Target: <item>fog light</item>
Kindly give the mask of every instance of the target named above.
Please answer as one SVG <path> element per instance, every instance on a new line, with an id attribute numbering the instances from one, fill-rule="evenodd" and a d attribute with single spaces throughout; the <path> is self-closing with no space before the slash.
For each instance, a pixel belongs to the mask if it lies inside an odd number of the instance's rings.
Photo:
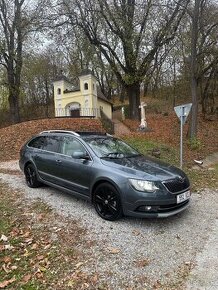
<path id="1" fill-rule="evenodd" d="M 150 206 L 145 206 L 145 210 L 148 211 L 150 211 L 152 207 Z"/>
<path id="2" fill-rule="evenodd" d="M 143 205 L 145 206 L 141 206 L 136 209 L 136 211 L 142 212 L 153 213 L 157 212 L 159 207 L 157 206 L 149 206 Z"/>

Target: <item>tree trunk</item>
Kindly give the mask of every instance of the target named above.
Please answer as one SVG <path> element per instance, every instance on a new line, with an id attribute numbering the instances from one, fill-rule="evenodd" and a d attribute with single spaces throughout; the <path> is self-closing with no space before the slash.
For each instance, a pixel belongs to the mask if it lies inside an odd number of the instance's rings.
<path id="1" fill-rule="evenodd" d="M 45 83 L 46 97 L 46 117 L 49 118 L 49 111 L 50 97 L 49 88 L 48 81 L 49 80 L 45 79 Z"/>
<path id="2" fill-rule="evenodd" d="M 18 97 L 17 96 L 17 92 L 15 90 L 9 89 L 9 99 L 10 115 L 10 119 L 13 124 L 19 123 L 20 122 L 19 105 Z"/>
<path id="3" fill-rule="evenodd" d="M 19 99 L 20 91 L 20 79 L 15 77 L 13 61 L 11 58 L 8 67 L 8 84 L 9 96 L 8 96 L 10 115 L 10 121 L 14 124 L 19 123 L 20 121 Z"/>
<path id="4" fill-rule="evenodd" d="M 131 85 L 126 86 L 126 90 L 129 101 L 129 118 L 132 119 L 136 120 L 140 120 L 139 108 L 140 102 L 140 83 L 136 83 Z"/>
<path id="5" fill-rule="evenodd" d="M 194 9 L 192 20 L 192 28 L 191 49 L 191 83 L 192 103 L 191 123 L 190 134 L 190 138 L 195 138 L 197 135 L 197 127 L 198 107 L 197 84 L 197 44 L 198 36 L 199 18 L 200 0 L 195 0 L 195 4 Z"/>
<path id="6" fill-rule="evenodd" d="M 190 134 L 190 138 L 195 138 L 197 135 L 197 126 L 198 108 L 198 104 L 197 87 L 197 82 L 195 78 L 196 77 L 192 77 L 191 83 L 192 101 L 191 121 L 191 127 Z"/>

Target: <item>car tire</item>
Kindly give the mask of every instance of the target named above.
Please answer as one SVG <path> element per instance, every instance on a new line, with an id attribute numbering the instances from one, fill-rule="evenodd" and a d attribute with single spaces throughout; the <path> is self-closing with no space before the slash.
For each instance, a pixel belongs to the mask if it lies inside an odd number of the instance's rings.
<path id="1" fill-rule="evenodd" d="M 118 192 L 114 186 L 107 182 L 104 182 L 97 186 L 97 187 L 94 192 L 93 197 L 93 203 L 96 211 L 100 217 L 106 220 L 112 221 L 117 220 L 121 218 L 123 214 L 122 206 L 120 197 Z"/>
<path id="2" fill-rule="evenodd" d="M 25 177 L 27 185 L 31 188 L 36 188 L 41 186 L 41 182 L 38 181 L 36 170 L 33 164 L 29 164 L 25 167 L 24 174 L 25 172 Z"/>

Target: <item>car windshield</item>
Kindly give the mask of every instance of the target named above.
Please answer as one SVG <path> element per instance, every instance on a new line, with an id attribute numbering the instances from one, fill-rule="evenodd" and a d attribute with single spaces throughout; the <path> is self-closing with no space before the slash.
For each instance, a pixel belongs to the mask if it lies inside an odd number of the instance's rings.
<path id="1" fill-rule="evenodd" d="M 91 138 L 86 140 L 86 141 L 90 147 L 91 147 L 98 157 L 105 158 L 117 158 L 132 157 L 140 155 L 137 151 L 124 142 L 118 139 L 114 138 L 109 138 L 98 137 L 94 138 Z"/>

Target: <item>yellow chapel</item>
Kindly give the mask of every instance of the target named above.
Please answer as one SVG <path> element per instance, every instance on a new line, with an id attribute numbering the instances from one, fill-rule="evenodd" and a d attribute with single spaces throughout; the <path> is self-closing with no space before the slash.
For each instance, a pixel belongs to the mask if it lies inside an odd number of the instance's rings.
<path id="1" fill-rule="evenodd" d="M 96 77 L 92 73 L 90 70 L 84 70 L 79 76 L 79 87 L 74 87 L 73 85 L 63 74 L 59 77 L 53 82 L 54 90 L 55 117 L 63 117 L 67 116 L 76 117 L 88 117 L 97 118 L 101 117 L 102 113 L 110 119 L 112 118 L 112 103 L 108 101 L 106 97 L 103 95 L 98 86 Z"/>

